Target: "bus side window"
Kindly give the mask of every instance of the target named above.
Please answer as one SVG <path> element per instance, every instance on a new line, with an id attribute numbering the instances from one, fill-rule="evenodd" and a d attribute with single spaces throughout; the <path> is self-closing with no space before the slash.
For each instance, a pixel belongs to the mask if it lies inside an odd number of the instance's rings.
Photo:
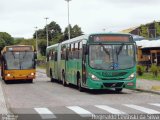
<path id="1" fill-rule="evenodd" d="M 75 43 L 75 47 L 74 58 L 77 59 L 79 58 L 79 55 L 78 50 L 79 52 L 78 47 L 78 43 Z"/>
<path id="2" fill-rule="evenodd" d="M 61 60 L 65 60 L 66 56 L 66 46 L 64 44 L 61 49 Z"/>
<path id="3" fill-rule="evenodd" d="M 71 44 L 69 44 L 68 49 L 68 59 L 71 59 Z"/>
<path id="4" fill-rule="evenodd" d="M 83 58 L 82 57 L 82 42 L 83 41 L 79 42 L 78 47 L 79 45 L 79 59 Z"/>
<path id="5" fill-rule="evenodd" d="M 74 45 L 72 44 L 70 44 L 70 46 L 69 50 L 70 48 L 69 53 L 69 59 L 72 59 L 73 57 L 73 55 L 72 54 Z"/>
<path id="6" fill-rule="evenodd" d="M 69 44 L 67 44 L 66 47 L 66 59 L 68 62 L 69 56 Z"/>
<path id="7" fill-rule="evenodd" d="M 52 49 L 51 54 L 51 60 L 54 60 L 54 51 Z"/>
<path id="8" fill-rule="evenodd" d="M 55 59 L 53 60 L 57 61 L 57 51 L 55 51 L 54 57 Z"/>

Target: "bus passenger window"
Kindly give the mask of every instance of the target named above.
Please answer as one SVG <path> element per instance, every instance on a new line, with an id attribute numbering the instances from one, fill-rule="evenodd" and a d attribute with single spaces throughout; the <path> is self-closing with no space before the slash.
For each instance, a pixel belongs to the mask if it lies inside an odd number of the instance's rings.
<path id="1" fill-rule="evenodd" d="M 83 58 L 82 57 L 82 42 L 79 42 L 79 59 Z"/>

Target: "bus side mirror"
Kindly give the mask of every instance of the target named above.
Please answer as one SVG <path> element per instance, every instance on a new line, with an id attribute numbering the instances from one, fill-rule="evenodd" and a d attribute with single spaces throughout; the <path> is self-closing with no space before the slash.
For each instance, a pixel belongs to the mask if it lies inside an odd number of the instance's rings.
<path id="1" fill-rule="evenodd" d="M 87 55 L 89 53 L 89 49 L 88 45 L 84 44 L 83 45 L 83 55 Z"/>

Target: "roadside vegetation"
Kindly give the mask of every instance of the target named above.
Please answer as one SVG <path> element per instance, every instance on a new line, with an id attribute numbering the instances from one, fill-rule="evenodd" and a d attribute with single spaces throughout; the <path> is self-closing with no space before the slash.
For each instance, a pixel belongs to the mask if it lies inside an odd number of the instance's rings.
<path id="1" fill-rule="evenodd" d="M 160 67 L 154 64 L 153 64 L 149 67 L 144 66 L 140 65 L 137 65 L 137 78 L 140 79 L 155 80 L 156 80 L 160 81 Z"/>

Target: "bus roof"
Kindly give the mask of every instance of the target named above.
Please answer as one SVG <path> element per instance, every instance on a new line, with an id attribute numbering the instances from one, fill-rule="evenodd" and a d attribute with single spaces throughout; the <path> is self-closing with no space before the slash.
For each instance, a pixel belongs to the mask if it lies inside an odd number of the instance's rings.
<path id="1" fill-rule="evenodd" d="M 58 47 L 59 43 L 55 44 L 52 45 L 47 47 L 47 50 L 49 50 L 55 47 Z"/>
<path id="2" fill-rule="evenodd" d="M 122 33 L 117 33 L 107 32 L 109 33 L 103 32 L 105 33 L 94 33 L 83 35 L 73 38 L 69 40 L 64 41 L 60 43 L 55 44 L 47 47 L 47 50 L 52 49 L 50 48 L 58 47 L 59 44 L 63 44 L 61 45 L 74 42 L 76 41 L 87 40 L 88 40 L 89 36 L 92 35 L 102 34 L 103 36 L 103 34 L 110 35 L 130 35 L 132 34 Z"/>

